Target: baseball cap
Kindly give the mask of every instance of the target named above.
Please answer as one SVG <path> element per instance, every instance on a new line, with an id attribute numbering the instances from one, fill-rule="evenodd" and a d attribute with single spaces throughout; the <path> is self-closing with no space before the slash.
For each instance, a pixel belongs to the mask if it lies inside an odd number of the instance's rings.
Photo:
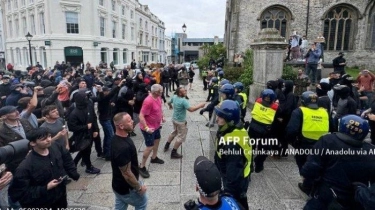
<path id="1" fill-rule="evenodd" d="M 222 182 L 221 175 L 218 169 L 214 163 L 203 156 L 200 156 L 196 158 L 194 165 L 194 172 L 197 182 L 198 187 L 200 194 L 206 197 L 212 197 L 212 194 L 211 196 L 209 195 L 223 188 Z"/>
<path id="2" fill-rule="evenodd" d="M 0 117 L 5 116 L 3 115 L 9 114 L 17 110 L 17 107 L 15 106 L 5 106 L 1 108 L 0 111 Z"/>
<path id="3" fill-rule="evenodd" d="M 344 52 L 339 52 L 338 56 L 339 55 L 344 55 Z"/>
<path id="4" fill-rule="evenodd" d="M 10 76 L 8 75 L 3 75 L 2 79 L 10 79 Z"/>

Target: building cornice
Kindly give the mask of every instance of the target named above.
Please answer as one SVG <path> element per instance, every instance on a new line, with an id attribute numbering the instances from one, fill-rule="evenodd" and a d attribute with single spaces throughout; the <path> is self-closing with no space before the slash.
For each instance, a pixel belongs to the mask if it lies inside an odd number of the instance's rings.
<path id="1" fill-rule="evenodd" d="M 82 5 L 78 2 L 73 2 L 61 1 L 60 4 L 61 8 L 63 12 L 67 12 L 67 11 L 80 13 Z"/>

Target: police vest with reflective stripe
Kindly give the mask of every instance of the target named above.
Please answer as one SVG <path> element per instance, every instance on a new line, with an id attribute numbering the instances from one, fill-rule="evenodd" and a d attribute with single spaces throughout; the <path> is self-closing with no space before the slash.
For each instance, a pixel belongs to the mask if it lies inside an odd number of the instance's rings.
<path id="1" fill-rule="evenodd" d="M 256 120 L 258 122 L 263 123 L 261 124 L 271 125 L 273 121 L 276 114 L 276 112 L 278 108 L 278 104 L 276 103 L 271 104 L 270 108 L 263 105 L 262 104 L 262 98 L 258 98 L 255 103 L 253 109 L 251 113 L 252 117 L 252 119 Z"/>
<path id="2" fill-rule="evenodd" d="M 240 210 L 240 208 L 237 203 L 236 200 L 230 197 L 226 196 L 222 196 L 221 199 L 221 206 L 216 210 Z M 212 208 L 209 208 L 205 206 L 202 204 L 201 203 L 198 207 L 199 210 L 212 210 Z"/>
<path id="3" fill-rule="evenodd" d="M 327 134 L 329 131 L 329 116 L 327 110 L 323 108 L 316 109 L 312 109 L 305 107 L 300 107 L 301 110 L 303 115 L 302 130 L 302 136 L 305 138 L 313 140 L 317 140 L 323 135 Z"/>
<path id="4" fill-rule="evenodd" d="M 247 131 L 243 128 L 241 129 L 235 129 L 230 133 L 228 133 L 216 141 L 216 150 L 217 156 L 221 159 L 222 154 L 221 153 L 218 148 L 220 146 L 233 144 L 237 144 L 241 149 L 241 155 L 245 157 L 247 161 L 243 173 L 244 177 L 248 177 L 250 173 L 250 167 L 252 156 L 252 147 L 250 144 L 250 138 Z"/>
<path id="5" fill-rule="evenodd" d="M 248 101 L 247 96 L 245 93 L 238 93 L 238 95 L 240 95 L 242 97 L 243 101 L 242 105 L 242 109 L 245 109 L 247 104 L 247 99 Z"/>

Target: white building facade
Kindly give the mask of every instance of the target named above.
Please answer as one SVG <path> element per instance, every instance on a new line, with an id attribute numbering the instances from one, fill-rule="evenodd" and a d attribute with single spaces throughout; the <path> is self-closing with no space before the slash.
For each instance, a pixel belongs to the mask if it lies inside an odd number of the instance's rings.
<path id="1" fill-rule="evenodd" d="M 165 36 L 165 40 L 164 44 L 165 42 L 164 46 L 166 53 L 166 64 L 172 63 L 172 41 L 171 37 Z"/>
<path id="2" fill-rule="evenodd" d="M 44 67 L 53 67 L 57 61 L 64 61 L 69 62 L 73 65 L 90 62 L 92 66 L 98 65 L 100 61 L 109 63 L 113 61 L 117 69 L 131 64 L 132 59 L 139 60 L 138 33 L 139 19 L 137 19 L 140 7 L 145 7 L 136 0 L 58 0 L 52 1 L 48 0 L 3 0 L 3 17 L 6 53 L 6 57 L 7 63 L 13 63 L 17 69 L 24 69 L 31 64 L 29 53 L 29 44 L 25 37 L 29 31 L 33 36 L 31 43 L 32 64 L 35 65 L 37 61 Z M 158 22 L 158 29 L 165 30 L 164 25 L 156 16 L 149 12 L 150 15 L 145 17 L 145 21 L 151 22 L 151 14 Z M 158 58 L 151 60 L 151 56 L 147 63 L 157 62 Z M 154 52 L 159 53 L 156 45 Z M 150 48 L 149 53 L 155 48 Z"/>

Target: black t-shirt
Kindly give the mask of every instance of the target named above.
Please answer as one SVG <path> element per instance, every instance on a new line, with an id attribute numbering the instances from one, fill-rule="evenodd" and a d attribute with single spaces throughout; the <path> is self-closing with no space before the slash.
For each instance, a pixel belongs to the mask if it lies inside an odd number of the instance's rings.
<path id="1" fill-rule="evenodd" d="M 139 175 L 138 160 L 136 148 L 133 141 L 130 137 L 122 137 L 115 135 L 112 140 L 111 163 L 113 173 L 112 174 L 112 187 L 115 192 L 121 195 L 128 194 L 133 188 L 127 183 L 120 170 L 119 167 L 122 167 L 126 165 L 130 162 L 131 164 L 131 170 L 137 179 L 139 179 Z"/>

